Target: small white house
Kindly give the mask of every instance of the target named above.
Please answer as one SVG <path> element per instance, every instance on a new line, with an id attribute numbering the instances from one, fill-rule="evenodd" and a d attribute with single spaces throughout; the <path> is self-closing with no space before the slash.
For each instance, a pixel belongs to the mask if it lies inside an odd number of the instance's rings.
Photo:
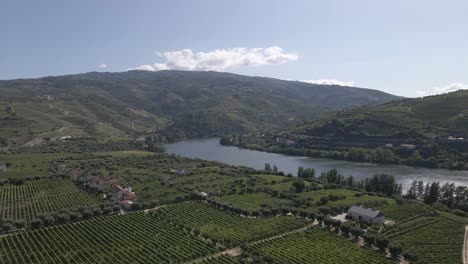
<path id="1" fill-rule="evenodd" d="M 383 212 L 379 211 L 375 211 L 357 206 L 353 206 L 348 210 L 347 214 L 348 218 L 350 218 L 356 221 L 358 221 L 372 224 L 373 223 L 384 223 L 385 221 L 385 216 Z"/>
<path id="2" fill-rule="evenodd" d="M 0 164 L 0 172 L 5 172 L 7 170 L 7 166 L 4 164 Z"/>

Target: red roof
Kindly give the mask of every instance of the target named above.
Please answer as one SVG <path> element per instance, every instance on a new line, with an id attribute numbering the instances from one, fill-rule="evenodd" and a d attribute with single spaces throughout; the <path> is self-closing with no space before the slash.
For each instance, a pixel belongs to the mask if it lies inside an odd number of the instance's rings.
<path id="1" fill-rule="evenodd" d="M 113 187 L 112 185 L 112 191 L 114 192 L 118 192 L 124 189 L 122 187 L 118 185 L 114 185 Z"/>
<path id="2" fill-rule="evenodd" d="M 124 200 L 119 203 L 122 205 L 130 205 L 134 202 L 132 201 L 128 200 Z"/>

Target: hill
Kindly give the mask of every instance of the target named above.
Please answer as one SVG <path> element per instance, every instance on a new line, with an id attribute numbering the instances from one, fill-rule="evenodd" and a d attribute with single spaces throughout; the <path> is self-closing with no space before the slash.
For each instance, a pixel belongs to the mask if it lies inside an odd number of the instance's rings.
<path id="1" fill-rule="evenodd" d="M 106 138 L 115 139 L 171 131 L 164 134 L 179 137 L 187 137 L 218 135 L 229 132 L 246 132 L 258 129 L 293 126 L 304 120 L 316 117 L 323 113 L 351 107 L 387 102 L 398 97 L 375 90 L 350 87 L 316 85 L 299 82 L 215 72 L 162 71 L 158 72 L 135 71 L 117 73 L 101 73 L 95 72 L 73 75 L 0 81 L 0 145 L 23 144 L 33 144 L 42 140 L 71 136 Z"/>
<path id="2" fill-rule="evenodd" d="M 423 139 L 440 138 L 447 138 L 448 136 L 461 137 L 467 136 L 468 132 L 468 90 L 461 90 L 455 92 L 439 95 L 413 99 L 403 99 L 390 102 L 375 106 L 366 106 L 348 110 L 340 111 L 330 114 L 318 121 L 294 129 L 292 133 L 299 134 L 330 136 L 343 136 L 351 137 L 355 136 L 399 138 L 410 137 Z"/>

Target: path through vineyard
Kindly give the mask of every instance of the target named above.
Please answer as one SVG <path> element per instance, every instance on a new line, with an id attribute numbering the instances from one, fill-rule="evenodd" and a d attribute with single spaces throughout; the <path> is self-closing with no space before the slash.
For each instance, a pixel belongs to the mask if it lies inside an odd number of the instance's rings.
<path id="1" fill-rule="evenodd" d="M 214 258 L 219 257 L 224 255 L 231 256 L 239 256 L 242 252 L 241 248 L 237 247 L 235 248 L 231 248 L 221 252 L 211 255 L 199 258 L 195 260 L 186 263 L 186 264 L 201 263 L 211 258 Z M 319 222 L 315 221 L 313 223 L 301 228 L 293 230 L 277 235 L 267 238 L 248 243 L 248 244 L 253 245 L 260 243 L 264 241 L 277 239 L 288 235 L 306 231 L 307 229 L 312 227 L 313 226 L 319 224 L 317 223 Z"/>
<path id="2" fill-rule="evenodd" d="M 466 226 L 465 227 L 465 233 L 463 249 L 463 262 L 464 264 L 468 264 L 468 225 Z"/>

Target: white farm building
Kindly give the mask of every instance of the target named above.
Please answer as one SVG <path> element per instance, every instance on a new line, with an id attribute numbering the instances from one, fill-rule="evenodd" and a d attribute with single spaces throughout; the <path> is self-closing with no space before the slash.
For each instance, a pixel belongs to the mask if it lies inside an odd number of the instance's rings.
<path id="1" fill-rule="evenodd" d="M 382 212 L 378 211 L 374 211 L 370 209 L 363 208 L 358 206 L 353 206 L 348 210 L 347 215 L 347 217 L 356 221 L 358 221 L 372 224 L 373 223 L 384 223 L 385 221 L 385 216 Z"/>

